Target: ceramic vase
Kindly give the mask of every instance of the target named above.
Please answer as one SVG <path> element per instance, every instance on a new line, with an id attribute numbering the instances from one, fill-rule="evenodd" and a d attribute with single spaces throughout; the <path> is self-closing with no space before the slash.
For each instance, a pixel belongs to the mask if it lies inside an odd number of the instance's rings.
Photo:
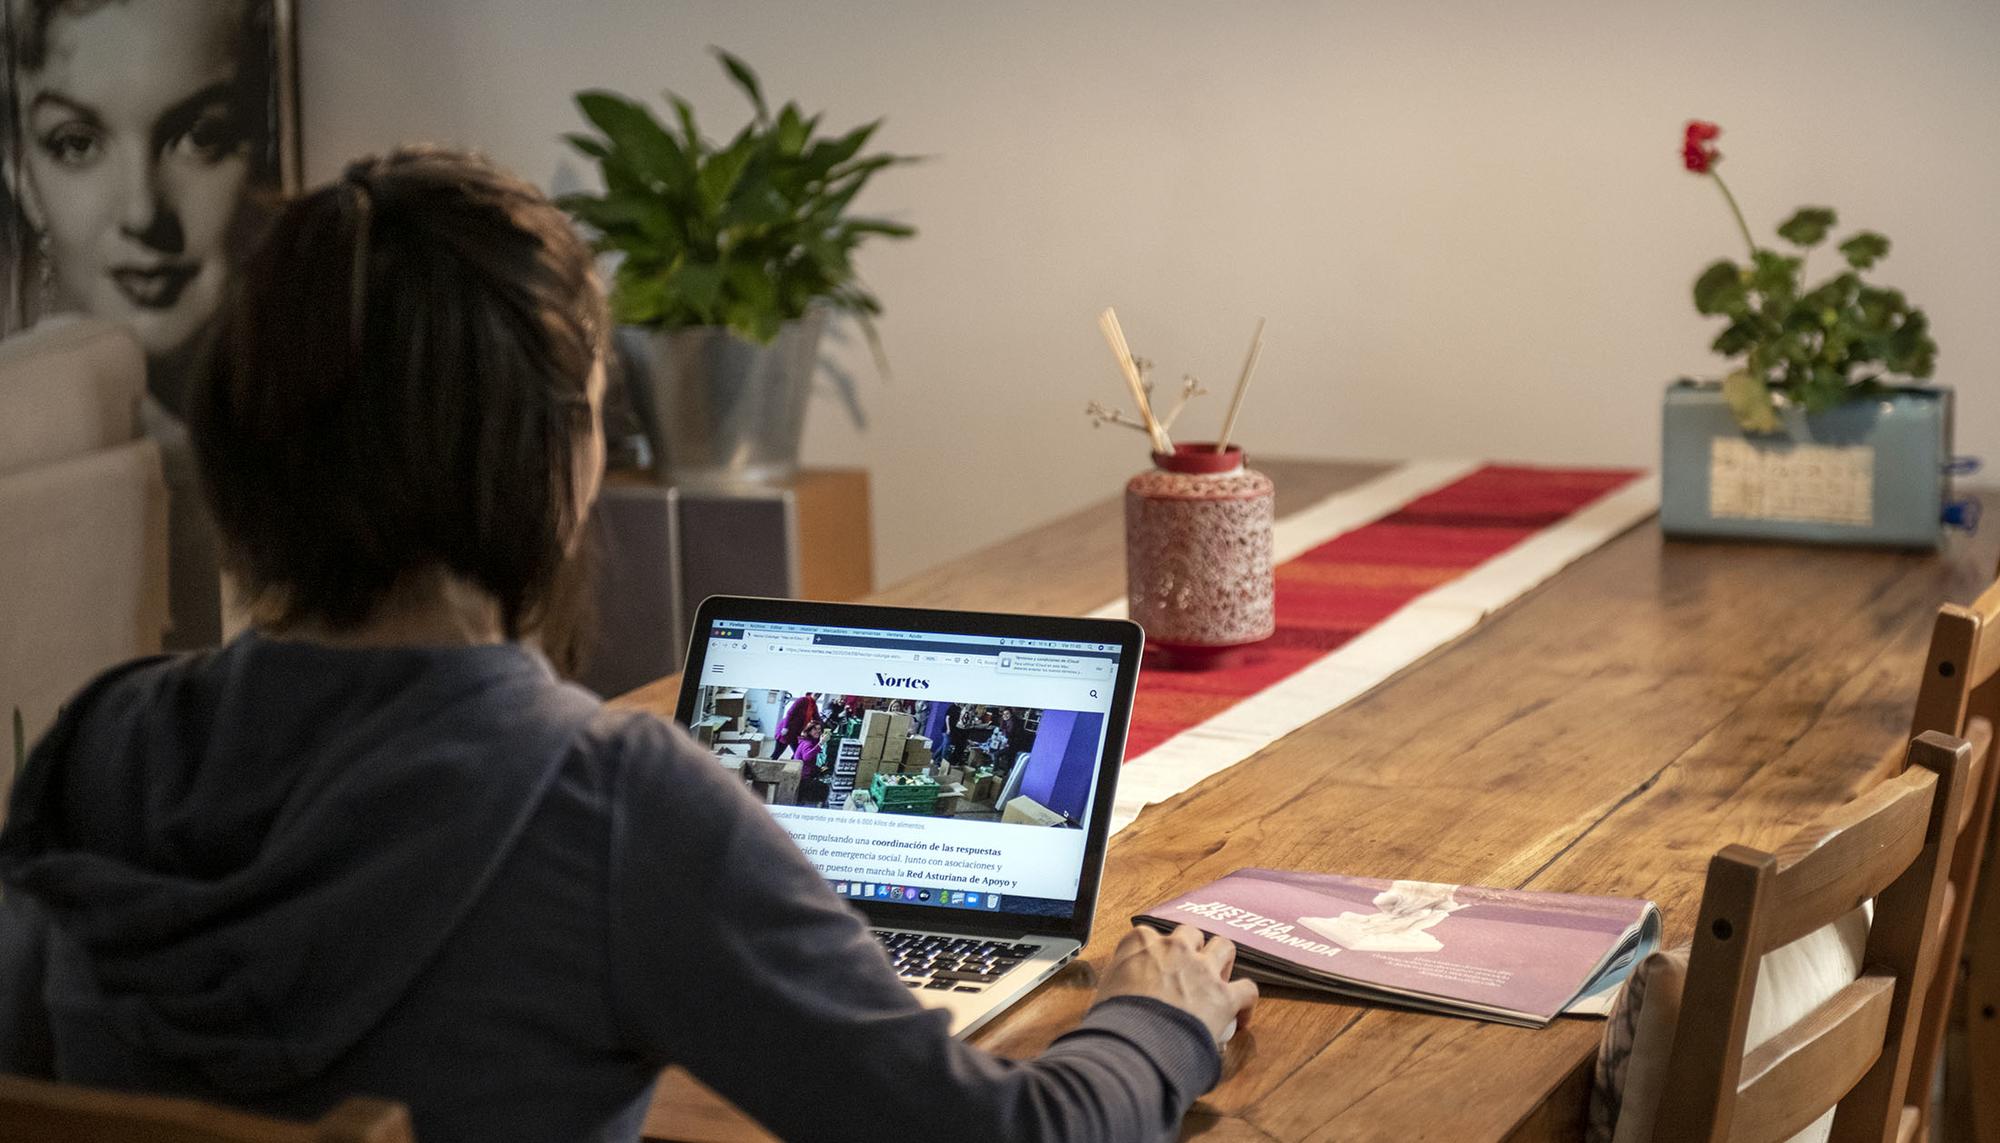
<path id="1" fill-rule="evenodd" d="M 1247 467 L 1239 447 L 1218 453 L 1210 443 L 1179 444 L 1173 454 L 1154 454 L 1154 468 L 1132 477 L 1125 489 L 1128 616 L 1146 629 L 1148 643 L 1173 665 L 1194 668 L 1225 665 L 1244 649 L 1270 637 L 1275 629 L 1273 562 L 1273 484 L 1266 476 Z"/>

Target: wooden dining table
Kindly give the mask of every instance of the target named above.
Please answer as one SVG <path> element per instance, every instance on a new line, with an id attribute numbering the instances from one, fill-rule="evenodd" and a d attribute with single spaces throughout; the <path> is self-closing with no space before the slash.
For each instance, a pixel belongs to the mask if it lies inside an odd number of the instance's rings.
<path id="1" fill-rule="evenodd" d="M 1133 914 L 1240 867 L 1260 866 L 1540 890 L 1647 897 L 1660 905 L 1669 945 L 1688 940 L 1709 858 L 1729 842 L 1767 849 L 1899 765 L 1931 623 L 1941 602 L 1970 600 L 1993 577 L 2000 536 L 1955 537 L 1941 553 L 1664 539 L 1651 520 L 1627 531 L 1385 683 L 1167 801 L 1151 806 L 1110 842 L 1094 936 L 1080 959 L 972 1039 L 1002 1056 L 1031 1057 L 1076 1023 L 1089 1005 L 1098 973 Z M 1208 1140 L 1535 1140 L 1580 1138 L 1602 1020 L 1567 1018 L 1534 1030 L 1354 1003 L 1270 987 L 1251 1021 L 1227 1046 L 1223 1079 L 1189 1114 L 1183 1135 Z M 869 598 L 887 604 L 1081 615 L 1123 595 L 1122 511 L 1115 498 L 921 574 Z M 649 1138 L 708 1141 L 770 1138 L 683 1073 L 664 1076 L 646 1125 Z M 1281 516 L 1381 474 L 1386 464 L 1266 460 Z M 678 680 L 667 678 L 619 700 L 672 717 Z"/>

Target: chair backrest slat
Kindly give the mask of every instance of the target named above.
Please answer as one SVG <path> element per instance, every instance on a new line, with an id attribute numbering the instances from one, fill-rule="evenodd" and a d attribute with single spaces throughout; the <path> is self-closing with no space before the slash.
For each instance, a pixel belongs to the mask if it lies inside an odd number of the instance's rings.
<path id="1" fill-rule="evenodd" d="M 1731 1138 L 1749 1143 L 1784 1140 L 1804 1129 L 1847 1094 L 1880 1058 L 1891 1012 L 1895 982 L 1893 976 L 1866 973 L 1807 1016 L 1745 1056 Z"/>
<path id="2" fill-rule="evenodd" d="M 1908 771 L 1881 783 L 1843 807 L 1821 825 L 1803 833 L 1778 850 L 1778 895 L 1760 931 L 1764 952 L 1780 947 L 1828 924 L 1875 897 L 1906 869 L 1924 845 L 1924 824 L 1930 812 L 1935 776 L 1922 771 Z"/>
<path id="3" fill-rule="evenodd" d="M 362 1098 L 347 1099 L 315 1124 L 276 1119 L 202 1101 L 113 1091 L 23 1077 L 0 1075 L 0 1140 L 34 1140 L 38 1143 L 200 1143 L 414 1143 L 408 1113 L 401 1104 Z"/>

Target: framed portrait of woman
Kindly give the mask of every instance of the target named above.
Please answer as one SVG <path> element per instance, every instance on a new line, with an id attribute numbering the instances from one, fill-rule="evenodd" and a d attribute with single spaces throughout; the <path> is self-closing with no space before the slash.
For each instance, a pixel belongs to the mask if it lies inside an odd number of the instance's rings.
<path id="1" fill-rule="evenodd" d="M 147 355 L 149 393 L 176 419 L 184 408 L 185 377 L 205 353 L 205 341 L 236 265 L 278 202 L 300 184 L 293 0 L 0 0 L 5 5 L 0 83 L 4 85 L 4 220 L 0 220 L 1 335 L 25 328 L 55 314 L 80 313 L 114 321 L 132 330 Z"/>

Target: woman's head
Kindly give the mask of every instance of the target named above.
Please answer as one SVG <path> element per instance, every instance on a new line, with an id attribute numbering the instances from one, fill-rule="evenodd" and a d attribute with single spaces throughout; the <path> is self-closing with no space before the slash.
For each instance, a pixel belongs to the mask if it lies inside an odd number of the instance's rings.
<path id="1" fill-rule="evenodd" d="M 342 179 L 289 203 L 245 265 L 220 319 L 214 366 L 191 393 L 190 424 L 197 461 L 231 570 L 260 611 L 282 626 L 309 621 L 338 630 L 357 626 L 419 577 L 447 572 L 493 595 L 509 637 L 536 627 L 595 495 L 603 453 L 595 414 L 603 383 L 601 349 L 608 321 L 588 247 L 540 192 L 473 156 L 433 150 L 406 150 L 354 163 Z"/>
<path id="2" fill-rule="evenodd" d="M 268 115 L 268 2 L 232 0 L 10 0 L 15 38 L 14 101 L 21 141 L 15 156 L 22 208 L 45 244 L 59 308 L 80 310 L 129 326 L 153 358 L 166 357 L 188 345 L 214 315 L 228 281 L 231 241 L 242 227 L 247 186 L 254 176 L 272 174 Z"/>

